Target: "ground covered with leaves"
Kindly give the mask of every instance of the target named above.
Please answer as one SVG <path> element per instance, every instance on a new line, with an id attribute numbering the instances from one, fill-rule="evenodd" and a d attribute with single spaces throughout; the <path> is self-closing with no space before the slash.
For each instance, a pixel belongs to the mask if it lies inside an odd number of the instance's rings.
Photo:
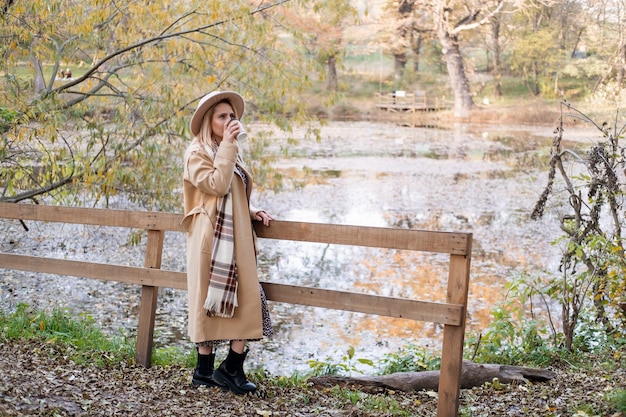
<path id="1" fill-rule="evenodd" d="M 71 360 L 67 346 L 54 343 L 12 341 L 0 343 L 0 416 L 269 416 L 436 416 L 436 393 L 424 391 L 408 393 L 381 389 L 377 392 L 367 392 L 289 383 L 284 379 L 264 379 L 252 378 L 259 388 L 257 395 L 238 396 L 218 389 L 192 388 L 190 384 L 191 370 L 177 367 L 153 367 L 149 369 L 125 363 L 102 366 L 92 364 L 80 365 Z M 558 375 L 553 380 L 539 384 L 489 384 L 471 389 L 461 390 L 459 415 L 467 416 L 623 416 L 609 399 L 614 391 L 626 389 L 626 371 L 623 366 L 616 366 L 612 358 L 595 358 L 598 362 L 593 371 L 569 366 L 549 367 Z"/>

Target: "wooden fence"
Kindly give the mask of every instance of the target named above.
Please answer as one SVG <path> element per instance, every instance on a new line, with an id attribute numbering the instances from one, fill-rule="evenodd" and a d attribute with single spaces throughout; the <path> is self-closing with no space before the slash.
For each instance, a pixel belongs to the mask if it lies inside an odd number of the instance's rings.
<path id="1" fill-rule="evenodd" d="M 426 111 L 426 112 L 442 110 L 445 106 L 445 100 L 435 97 L 427 97 L 427 92 L 422 90 L 417 90 L 412 92 L 408 92 L 399 90 L 391 93 L 376 92 L 376 107 L 389 112 L 405 112 L 414 113 L 418 111 Z"/>
<path id="2" fill-rule="evenodd" d="M 270 228 L 255 223 L 255 229 L 259 238 L 312 242 L 442 253 L 450 255 L 446 302 L 442 303 L 389 297 L 266 282 L 262 283 L 268 299 L 273 301 L 438 323 L 444 326 L 437 416 L 442 417 L 458 416 L 460 384 L 470 270 L 472 234 L 296 222 L 272 221 Z M 139 364 L 150 368 L 158 292 L 159 286 L 186 290 L 186 273 L 160 269 L 165 231 L 183 232 L 180 223 L 183 215 L 167 213 L 0 203 L 0 218 L 9 219 L 118 227 L 147 230 L 147 244 L 143 267 L 137 267 L 48 258 L 0 252 L 0 268 L 118 281 L 142 286 L 136 346 L 136 359 Z"/>

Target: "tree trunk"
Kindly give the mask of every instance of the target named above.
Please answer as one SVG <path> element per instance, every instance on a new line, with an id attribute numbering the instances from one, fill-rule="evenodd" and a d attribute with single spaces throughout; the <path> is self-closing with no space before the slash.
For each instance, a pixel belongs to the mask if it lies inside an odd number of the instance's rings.
<path id="1" fill-rule="evenodd" d="M 336 64 L 336 55 L 330 55 L 327 61 L 328 69 L 328 81 L 327 86 L 328 90 L 332 91 L 336 91 L 338 86 L 338 82 Z"/>
<path id="2" fill-rule="evenodd" d="M 329 386 L 339 385 L 343 387 L 348 386 L 359 386 L 365 391 L 369 390 L 392 389 L 408 392 L 423 390 L 438 390 L 440 371 L 425 371 L 423 372 L 401 372 L 380 376 L 343 377 L 335 376 L 314 377 L 309 379 L 314 385 Z M 544 382 L 552 379 L 557 375 L 551 370 L 494 364 L 479 364 L 469 361 L 463 361 L 460 382 L 460 388 L 466 389 L 482 385 L 487 382 L 491 383 Z"/>
<path id="3" fill-rule="evenodd" d="M 35 54 L 34 49 L 34 44 L 31 49 L 30 58 L 30 64 L 32 68 L 33 72 L 33 86 L 35 94 L 40 94 L 46 87 L 43 73 L 43 69 L 41 63 Z"/>
<path id="4" fill-rule="evenodd" d="M 618 65 L 617 78 L 616 80 L 618 88 L 621 88 L 623 84 L 625 76 L 626 58 L 626 41 L 619 48 L 618 59 L 619 67 Z"/>
<path id="5" fill-rule="evenodd" d="M 395 53 L 394 56 L 394 80 L 398 81 L 402 79 L 406 65 L 407 59 L 408 61 L 406 53 Z"/>
<path id="6" fill-rule="evenodd" d="M 470 90 L 468 78 L 464 68 L 463 60 L 460 49 L 459 44 L 457 39 L 444 30 L 439 30 L 439 39 L 442 45 L 448 72 L 454 97 L 454 116 L 461 118 L 468 118 L 474 105 Z"/>
<path id="7" fill-rule="evenodd" d="M 541 89 L 539 75 L 539 66 L 537 62 L 535 60 L 532 65 L 532 72 L 533 76 L 532 76 L 534 84 L 533 89 L 533 93 L 535 96 L 539 96 Z"/>
<path id="8" fill-rule="evenodd" d="M 412 46 L 414 63 L 413 61 L 413 68 L 415 73 L 419 73 L 420 53 L 421 48 L 423 40 L 422 34 L 418 33 L 417 35 L 413 35 Z"/>
<path id="9" fill-rule="evenodd" d="M 491 20 L 491 28 L 489 45 L 492 55 L 492 69 L 494 77 L 494 95 L 498 97 L 502 97 L 501 84 L 501 59 L 500 61 L 501 50 L 499 42 L 500 24 L 499 16 L 494 16 Z"/>

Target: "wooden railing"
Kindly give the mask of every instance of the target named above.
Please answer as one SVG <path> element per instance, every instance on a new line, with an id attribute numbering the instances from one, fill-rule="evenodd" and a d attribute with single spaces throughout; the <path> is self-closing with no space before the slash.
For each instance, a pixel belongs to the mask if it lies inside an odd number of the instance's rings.
<path id="1" fill-rule="evenodd" d="M 456 416 L 458 412 L 461 373 L 470 270 L 472 234 L 401 229 L 277 221 L 272 221 L 270 228 L 255 223 L 256 234 L 261 238 L 396 249 L 450 254 L 446 303 L 422 301 L 266 282 L 262 282 L 267 298 L 273 301 L 417 320 L 442 324 L 444 328 L 439 386 L 438 417 Z M 0 218 L 8 219 L 146 229 L 148 236 L 143 267 L 135 267 L 21 255 L 0 252 L 0 268 L 118 281 L 142 286 L 136 346 L 136 362 L 146 367 L 150 367 L 159 286 L 187 290 L 186 273 L 160 269 L 165 231 L 183 232 L 180 224 L 181 214 L 0 203 Z"/>
<path id="2" fill-rule="evenodd" d="M 422 90 L 417 90 L 412 92 L 400 91 L 389 93 L 376 92 L 376 107 L 389 112 L 404 112 L 413 113 L 417 112 L 442 110 L 448 106 L 444 97 L 427 97 L 427 92 Z"/>

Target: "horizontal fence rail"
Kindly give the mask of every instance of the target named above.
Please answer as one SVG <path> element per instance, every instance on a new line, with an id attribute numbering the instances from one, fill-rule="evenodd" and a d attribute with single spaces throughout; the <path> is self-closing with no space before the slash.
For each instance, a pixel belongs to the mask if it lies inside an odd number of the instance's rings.
<path id="1" fill-rule="evenodd" d="M 255 222 L 254 227 L 259 238 L 383 248 L 450 254 L 446 303 L 440 303 L 267 282 L 261 281 L 268 300 L 279 302 L 408 319 L 443 324 L 444 330 L 439 388 L 438 416 L 456 416 L 458 411 L 461 369 L 468 293 L 472 238 L 472 234 L 401 229 L 281 221 L 273 220 L 269 228 Z M 137 338 L 136 361 L 146 367 L 150 367 L 154 328 L 159 287 L 187 290 L 186 273 L 160 269 L 165 231 L 184 232 L 180 224 L 183 215 L 171 213 L 0 203 L 0 218 L 27 221 L 52 222 L 143 229 L 149 231 L 143 267 L 115 265 L 0 252 L 0 268 L 108 280 L 140 285 L 142 289 Z"/>

